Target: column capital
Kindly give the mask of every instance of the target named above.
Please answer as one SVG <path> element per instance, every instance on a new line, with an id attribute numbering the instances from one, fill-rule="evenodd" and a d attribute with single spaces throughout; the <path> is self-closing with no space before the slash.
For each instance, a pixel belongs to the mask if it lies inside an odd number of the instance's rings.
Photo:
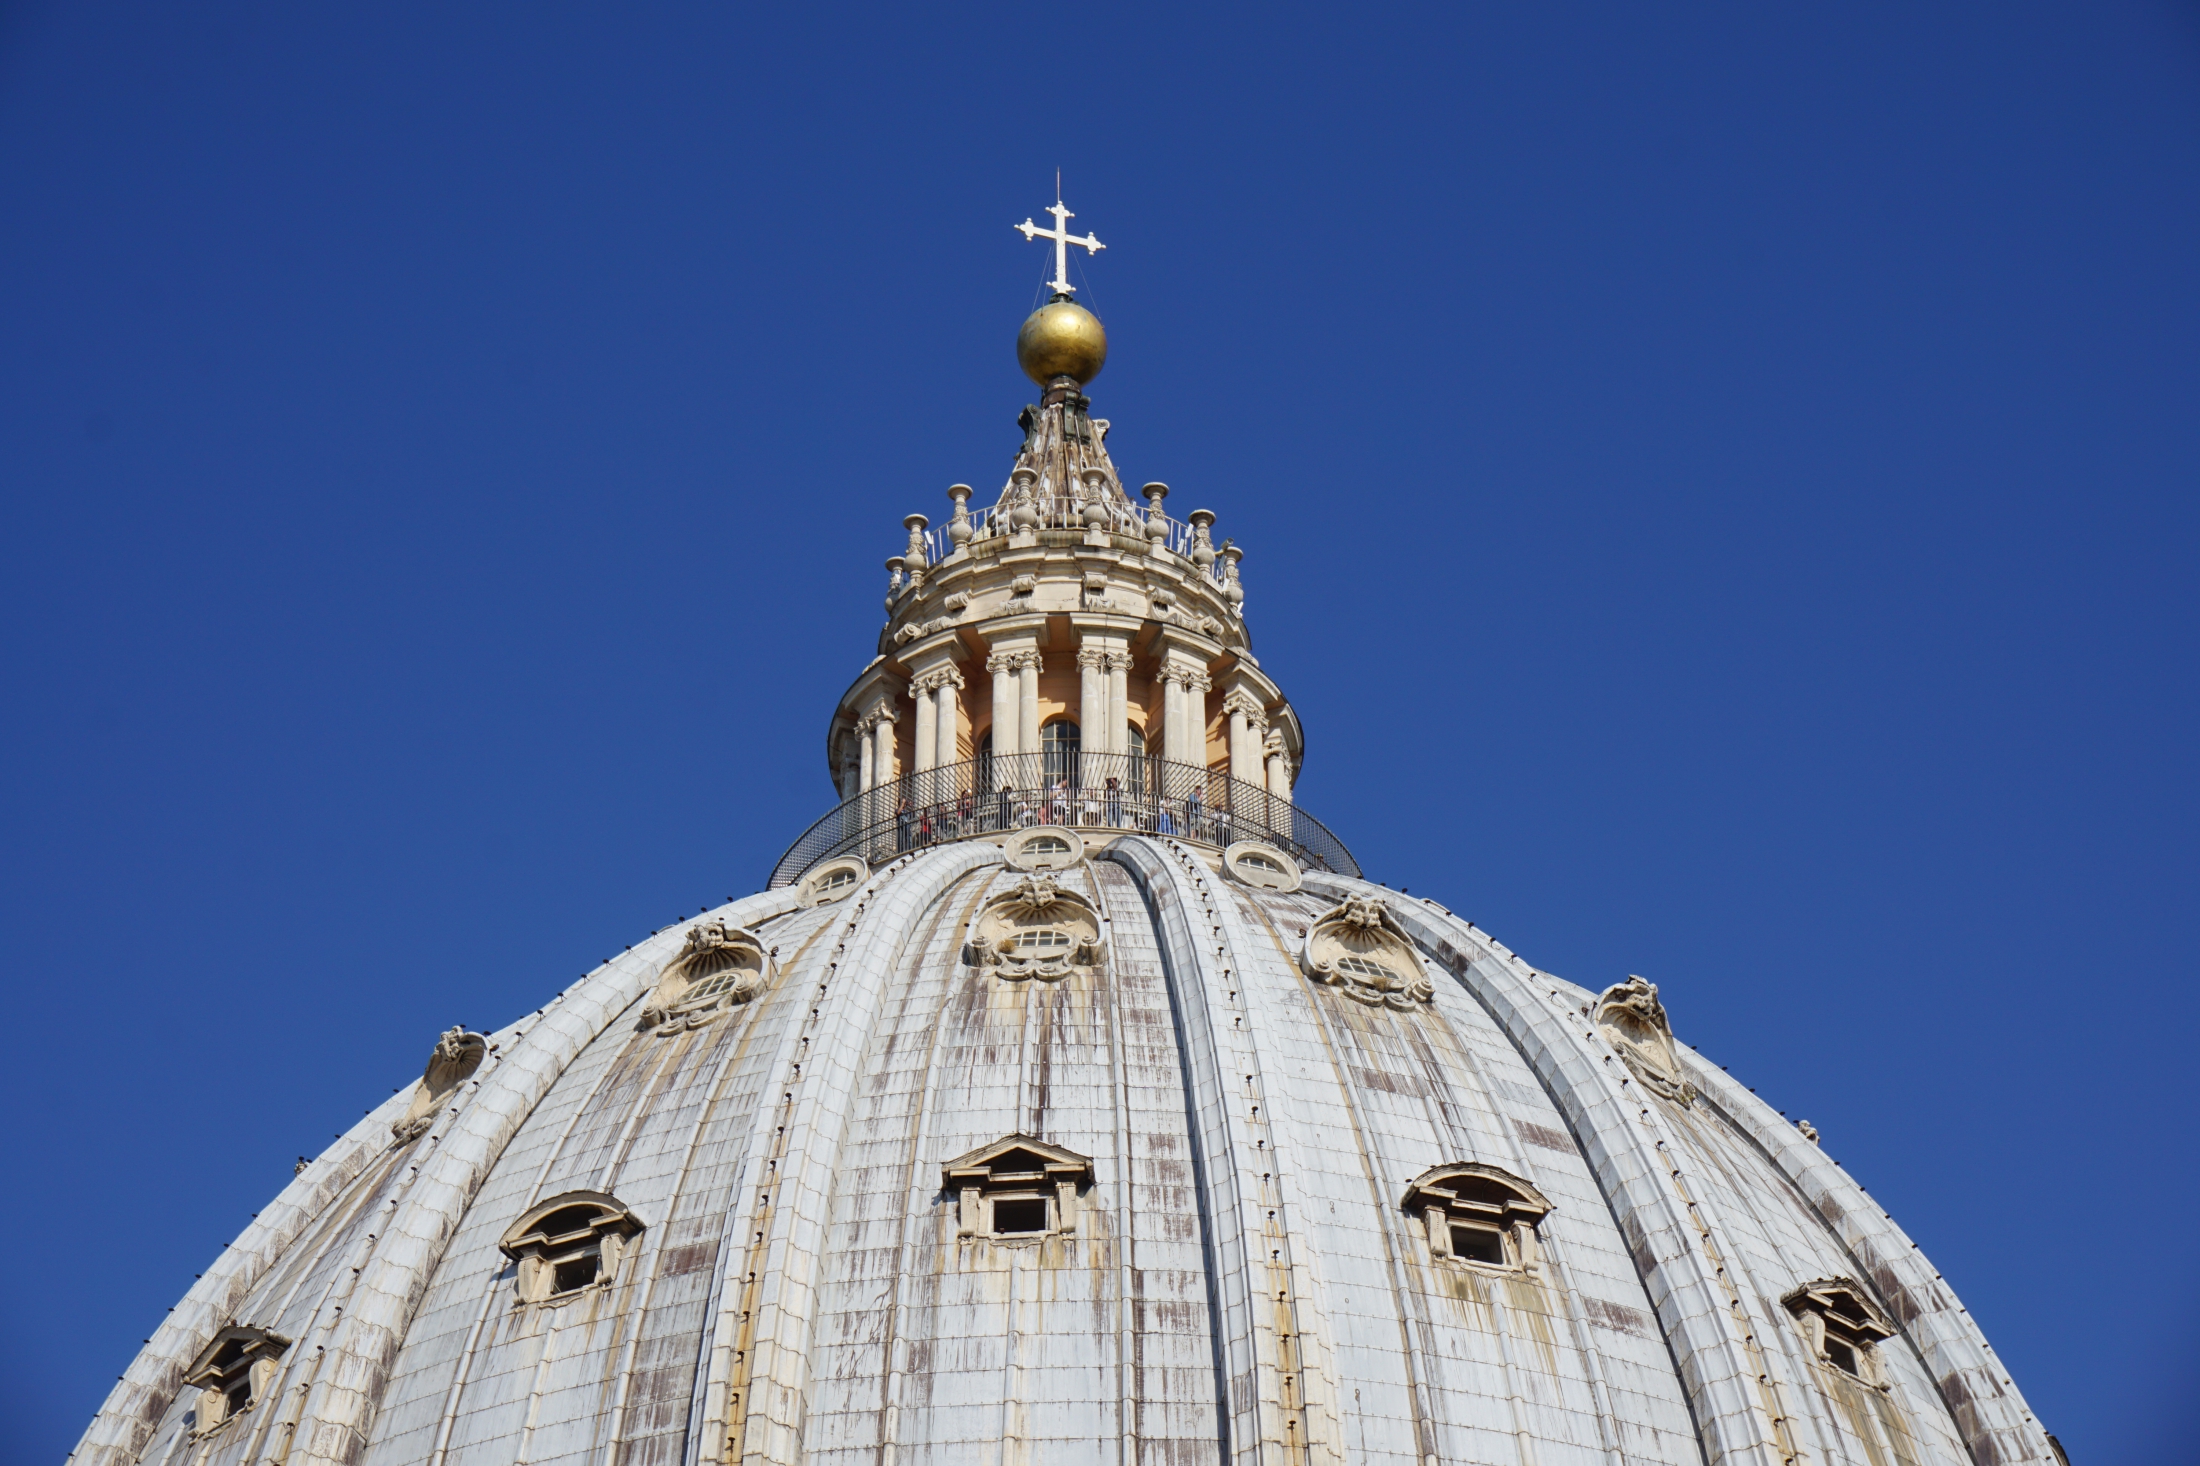
<path id="1" fill-rule="evenodd" d="M 1239 713 L 1245 716 L 1249 724 L 1265 733 L 1268 721 L 1265 703 L 1241 685 L 1232 687 L 1225 695 L 1222 706 L 1225 713 Z"/>
<path id="2" fill-rule="evenodd" d="M 931 693 L 942 687 L 962 688 L 965 684 L 959 669 L 950 664 L 933 668 L 913 678 L 911 685 L 912 692 L 918 694 Z"/>

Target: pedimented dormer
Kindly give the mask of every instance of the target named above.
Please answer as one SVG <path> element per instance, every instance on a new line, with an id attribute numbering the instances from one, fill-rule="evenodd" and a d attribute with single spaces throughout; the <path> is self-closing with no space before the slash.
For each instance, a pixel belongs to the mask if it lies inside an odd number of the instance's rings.
<path id="1" fill-rule="evenodd" d="M 645 1228 L 642 1220 L 612 1195 L 586 1190 L 563 1193 L 534 1205 L 506 1229 L 498 1249 L 516 1262 L 516 1297 L 521 1304 L 565 1301 L 591 1288 L 608 1288 L 618 1281 L 630 1240 Z"/>
<path id="2" fill-rule="evenodd" d="M 1035 1241 L 1076 1232 L 1080 1195 L 1093 1181 L 1090 1157 L 1017 1133 L 960 1156 L 942 1166 L 942 1190 L 957 1203 L 958 1237 L 985 1237 L 1000 1241 Z"/>
<path id="3" fill-rule="evenodd" d="M 245 1414 L 266 1395 L 275 1378 L 279 1359 L 292 1341 L 261 1328 L 233 1324 L 222 1329 L 192 1361 L 183 1374 L 183 1385 L 199 1389 L 195 1431 L 202 1436 Z"/>
<path id="4" fill-rule="evenodd" d="M 1781 1299 L 1795 1319 L 1818 1363 L 1881 1390 L 1889 1386 L 1876 1346 L 1894 1335 L 1895 1329 L 1861 1286 L 1848 1278 L 1826 1278 L 1806 1283 Z"/>
<path id="5" fill-rule="evenodd" d="M 1541 1221 L 1553 1207 L 1532 1184 L 1499 1168 L 1481 1163 L 1455 1163 L 1434 1167 L 1420 1174 L 1408 1185 L 1403 1202 L 1404 1210 L 1421 1218 L 1432 1258 L 1487 1267 L 1529 1270 L 1536 1267 L 1540 1256 L 1535 1235 Z"/>

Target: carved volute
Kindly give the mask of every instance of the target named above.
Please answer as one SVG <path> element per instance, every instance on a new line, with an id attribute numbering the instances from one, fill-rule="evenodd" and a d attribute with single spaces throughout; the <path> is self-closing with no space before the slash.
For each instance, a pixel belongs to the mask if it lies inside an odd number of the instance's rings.
<path id="1" fill-rule="evenodd" d="M 1598 1027 L 1640 1081 L 1658 1095 L 1684 1103 L 1692 1102 L 1696 1092 L 1686 1079 L 1674 1049 L 1670 1025 L 1656 986 L 1632 974 L 1625 982 L 1607 989 L 1598 1000 L 1594 1014 Z"/>
<path id="2" fill-rule="evenodd" d="M 1407 1011 L 1431 1000 L 1434 987 L 1415 948 L 1380 897 L 1348 897 L 1312 924 L 1302 950 L 1302 964 L 1308 976 L 1362 1003 Z"/>

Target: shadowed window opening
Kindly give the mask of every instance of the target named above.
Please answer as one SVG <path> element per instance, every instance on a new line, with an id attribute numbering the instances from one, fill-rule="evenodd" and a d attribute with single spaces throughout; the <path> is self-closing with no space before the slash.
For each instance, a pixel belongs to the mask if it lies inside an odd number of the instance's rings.
<path id="1" fill-rule="evenodd" d="M 1026 1199 L 1000 1199 L 993 1203 L 994 1231 L 1003 1235 L 1043 1233 L 1047 1231 L 1047 1204 L 1043 1198 Z"/>
<path id="2" fill-rule="evenodd" d="M 1495 1266 L 1504 1266 L 1505 1256 L 1502 1236 L 1498 1232 L 1475 1227 L 1454 1226 L 1450 1229 L 1452 1255 L 1463 1259 Z"/>
<path id="3" fill-rule="evenodd" d="M 555 1266 L 553 1292 L 563 1293 L 588 1286 L 596 1280 L 600 1267 L 600 1258 L 592 1253 L 559 1263 Z"/>

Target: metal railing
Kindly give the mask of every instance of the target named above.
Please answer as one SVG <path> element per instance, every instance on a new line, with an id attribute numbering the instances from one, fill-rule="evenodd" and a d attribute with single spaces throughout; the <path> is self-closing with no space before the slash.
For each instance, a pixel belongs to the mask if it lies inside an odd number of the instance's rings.
<path id="1" fill-rule="evenodd" d="M 820 861 L 855 853 L 874 863 L 930 845 L 1042 825 L 1068 825 L 1104 838 L 1108 831 L 1163 834 L 1225 846 L 1245 838 L 1273 844 L 1306 866 L 1358 878 L 1361 870 L 1343 843 L 1318 820 L 1283 797 L 1215 770 L 1134 755 L 1092 754 L 1070 749 L 972 760 L 908 774 L 845 800 L 806 830 L 774 865 L 768 887 L 789 886 Z"/>

